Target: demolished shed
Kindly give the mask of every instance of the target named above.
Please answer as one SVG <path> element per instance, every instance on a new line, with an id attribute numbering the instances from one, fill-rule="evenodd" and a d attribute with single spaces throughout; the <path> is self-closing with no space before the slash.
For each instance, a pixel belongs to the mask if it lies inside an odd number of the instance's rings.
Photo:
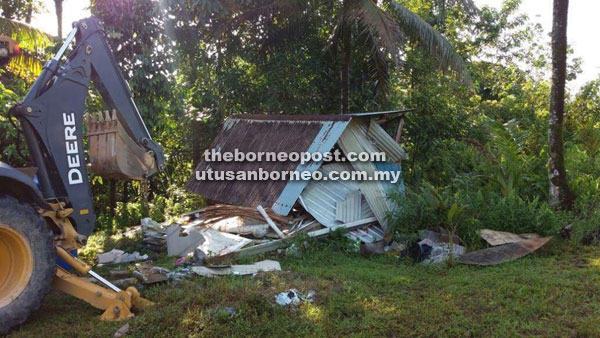
<path id="1" fill-rule="evenodd" d="M 203 157 L 186 186 L 187 190 L 201 195 L 216 202 L 251 208 L 264 207 L 281 216 L 287 216 L 298 203 L 324 227 L 331 228 L 342 224 L 375 217 L 376 221 L 369 228 L 353 230 L 349 236 L 367 242 L 373 242 L 381 239 L 390 228 L 387 215 L 394 210 L 395 204 L 389 199 L 390 193 L 404 195 L 404 184 L 401 179 L 393 184 L 389 181 L 295 180 L 242 181 L 238 180 L 198 180 L 195 173 L 210 170 L 217 172 L 247 172 L 259 170 L 285 172 L 320 172 L 325 175 L 332 171 L 361 171 L 374 178 L 374 172 L 393 172 L 401 177 L 401 160 L 406 158 L 406 153 L 377 121 L 385 116 L 388 121 L 391 114 L 401 114 L 407 111 L 386 112 L 340 115 L 236 115 L 227 119 L 212 146 L 216 152 L 268 153 L 266 152 L 325 153 L 338 148 L 346 158 L 341 161 L 325 163 L 321 161 L 304 163 L 300 161 L 271 162 L 263 161 L 245 162 L 208 161 Z M 346 161 L 348 153 L 376 153 L 385 153 L 386 162 Z"/>

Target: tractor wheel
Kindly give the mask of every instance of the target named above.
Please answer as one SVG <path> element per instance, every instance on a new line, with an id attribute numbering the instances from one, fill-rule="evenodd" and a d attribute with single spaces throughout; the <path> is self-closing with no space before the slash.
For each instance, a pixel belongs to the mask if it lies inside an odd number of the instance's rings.
<path id="1" fill-rule="evenodd" d="M 31 312 L 39 308 L 45 295 L 50 291 L 52 279 L 56 270 L 56 251 L 51 231 L 47 228 L 44 220 L 31 206 L 21 203 L 12 197 L 0 197 L 0 334 L 6 333 L 13 327 L 22 323 L 27 319 Z"/>

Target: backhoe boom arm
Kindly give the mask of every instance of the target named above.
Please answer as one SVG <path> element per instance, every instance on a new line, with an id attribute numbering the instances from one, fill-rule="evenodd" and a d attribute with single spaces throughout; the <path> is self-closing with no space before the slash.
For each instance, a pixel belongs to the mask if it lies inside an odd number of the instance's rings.
<path id="1" fill-rule="evenodd" d="M 154 157 L 155 167 L 149 174 L 163 169 L 164 157 L 161 147 L 153 141 L 133 100 L 131 90 L 122 75 L 107 41 L 103 27 L 96 18 L 92 17 L 74 23 L 74 29 L 55 58 L 49 61 L 23 101 L 12 110 L 20 120 L 28 147 L 33 161 L 38 168 L 37 174 L 44 199 L 57 199 L 74 210 L 70 217 L 80 234 L 87 236 L 92 232 L 96 217 L 93 211 L 92 200 L 82 140 L 83 133 L 85 102 L 89 87 L 90 81 L 94 82 L 108 107 L 115 110 L 123 127 L 132 140 Z M 60 63 L 61 56 L 73 39 L 77 42 L 64 63 Z"/>

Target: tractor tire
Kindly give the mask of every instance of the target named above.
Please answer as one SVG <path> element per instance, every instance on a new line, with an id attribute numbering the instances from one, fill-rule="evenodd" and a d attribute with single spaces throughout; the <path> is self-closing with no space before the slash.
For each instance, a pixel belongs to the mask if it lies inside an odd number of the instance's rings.
<path id="1" fill-rule="evenodd" d="M 56 252 L 52 233 L 47 227 L 44 220 L 30 205 L 22 203 L 11 197 L 0 196 L 0 334 L 5 334 L 12 328 L 24 322 L 30 314 L 41 306 L 43 298 L 47 295 L 51 288 L 52 279 L 56 272 Z"/>

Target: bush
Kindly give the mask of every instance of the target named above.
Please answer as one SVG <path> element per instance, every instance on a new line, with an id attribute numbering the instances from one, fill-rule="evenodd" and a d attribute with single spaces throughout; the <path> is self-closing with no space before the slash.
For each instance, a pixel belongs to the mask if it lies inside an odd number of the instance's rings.
<path id="1" fill-rule="evenodd" d="M 466 245 L 470 247 L 477 247 L 482 244 L 477 230 L 485 228 L 495 230 L 522 233 L 534 232 L 543 236 L 556 234 L 561 227 L 561 215 L 552 210 L 547 203 L 536 199 L 528 201 L 514 194 L 503 196 L 496 192 L 487 192 L 483 190 L 472 192 L 462 190 L 451 194 L 449 189 L 441 190 L 425 182 L 421 187 L 410 189 L 405 200 L 397 200 L 401 207 L 394 220 L 398 232 L 405 237 L 419 230 L 439 226 L 454 230 L 464 240 Z"/>

